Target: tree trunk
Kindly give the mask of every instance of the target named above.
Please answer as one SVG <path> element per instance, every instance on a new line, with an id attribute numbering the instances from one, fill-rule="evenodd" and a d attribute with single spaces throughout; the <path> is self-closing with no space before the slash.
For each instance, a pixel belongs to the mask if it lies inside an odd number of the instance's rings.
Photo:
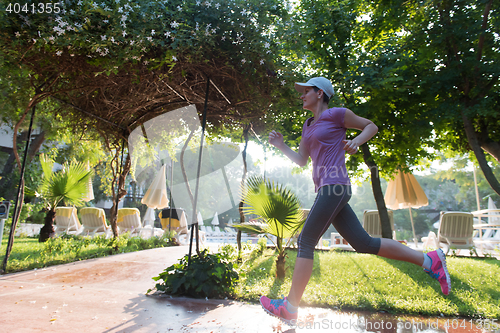
<path id="1" fill-rule="evenodd" d="M 384 197 L 381 186 L 379 175 L 378 167 L 374 161 L 368 146 L 366 143 L 361 146 L 365 163 L 368 167 L 370 171 L 371 175 L 371 179 L 372 189 L 378 210 L 381 223 L 382 237 L 392 239 L 392 230 L 387 209 L 385 202 Z"/>
<path id="2" fill-rule="evenodd" d="M 120 201 L 127 193 L 125 189 L 125 180 L 130 170 L 131 165 L 130 154 L 127 153 L 127 158 L 126 156 L 125 162 L 121 171 L 118 175 L 118 187 L 116 193 L 117 194 L 113 193 L 113 204 L 110 210 L 110 222 L 114 237 L 118 237 L 117 218 L 118 204 Z M 119 173 L 120 167 L 118 164 L 117 167 Z M 113 185 L 116 181 L 116 179 L 113 179 Z"/>
<path id="3" fill-rule="evenodd" d="M 186 184 L 187 191 L 192 204 L 193 210 L 193 214 L 196 214 L 195 209 L 195 201 L 189 184 L 189 180 L 187 174 L 184 163 L 184 155 L 189 143 L 192 138 L 194 134 L 194 128 L 190 133 L 183 146 L 181 150 L 180 159 L 181 170 L 183 177 Z M 196 249 L 197 255 L 201 257 L 202 255 L 199 249 L 199 237 L 198 224 L 193 221 L 192 228 L 196 226 L 195 235 Z M 201 161 L 198 162 L 201 163 Z"/>
<path id="4" fill-rule="evenodd" d="M 493 190 L 500 196 L 500 183 L 496 178 L 487 162 L 484 152 L 479 143 L 478 138 L 471 121 L 466 114 L 466 109 L 462 109 L 461 113 L 467 138 L 470 146 L 474 153 L 479 163 L 481 169 L 486 179 Z"/>
<path id="5" fill-rule="evenodd" d="M 241 183 L 241 187 L 242 189 L 245 184 L 247 172 L 247 164 L 246 155 L 249 137 L 248 133 L 251 127 L 251 124 L 247 125 L 246 125 L 243 131 L 243 135 L 245 143 L 245 145 L 242 154 L 243 162 L 243 166 L 244 168 Z M 237 235 L 238 257 L 241 259 L 240 255 L 242 251 L 241 238 L 241 230 L 238 230 Z M 245 221 L 245 217 L 243 211 L 243 207 L 244 203 L 242 199 L 239 204 L 240 223 L 244 223 Z"/>
<path id="6" fill-rule="evenodd" d="M 278 279 L 283 280 L 285 277 L 286 272 L 285 265 L 285 254 L 283 253 L 279 253 L 278 256 L 276 260 L 276 275 Z"/>
<path id="7" fill-rule="evenodd" d="M 54 207 L 48 211 L 45 216 L 44 221 L 44 226 L 41 228 L 39 236 L 39 242 L 46 242 L 49 238 L 53 238 L 55 236 L 54 223 L 56 213 L 55 211 L 55 207 Z"/>

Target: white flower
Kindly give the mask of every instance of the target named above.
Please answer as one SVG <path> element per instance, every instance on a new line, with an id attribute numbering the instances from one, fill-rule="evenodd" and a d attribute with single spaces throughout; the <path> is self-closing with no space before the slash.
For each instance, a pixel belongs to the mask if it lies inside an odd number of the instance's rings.
<path id="1" fill-rule="evenodd" d="M 144 61 L 143 63 L 144 65 L 148 65 L 150 63 L 148 61 Z"/>
<path id="2" fill-rule="evenodd" d="M 178 11 L 182 11 L 182 7 L 181 6 L 177 6 Z"/>
<path id="3" fill-rule="evenodd" d="M 221 40 L 224 41 L 226 40 L 226 36 L 222 36 Z"/>
<path id="4" fill-rule="evenodd" d="M 79 6 L 83 5 L 82 4 L 82 1 L 80 0 L 79 0 L 77 4 Z"/>
<path id="5" fill-rule="evenodd" d="M 107 36 L 105 35 L 101 35 L 102 42 L 103 41 L 107 39 Z"/>
<path id="6" fill-rule="evenodd" d="M 178 61 L 179 60 L 175 57 L 177 56 L 172 56 L 172 60 L 174 61 Z"/>
<path id="7" fill-rule="evenodd" d="M 135 41 L 133 40 L 131 40 L 130 43 L 130 45 L 134 45 Z"/>
<path id="8" fill-rule="evenodd" d="M 170 24 L 171 26 L 171 27 L 175 29 L 176 28 L 179 26 L 179 25 L 180 24 L 175 21 L 174 21 Z"/>
<path id="9" fill-rule="evenodd" d="M 216 10 L 217 9 L 218 10 L 221 5 L 218 3 L 215 5 Z"/>
<path id="10" fill-rule="evenodd" d="M 201 3 L 202 2 L 198 0 L 197 2 L 196 0 L 196 4 L 198 7 Z"/>
<path id="11" fill-rule="evenodd" d="M 123 8 L 121 6 L 118 10 L 119 13 L 122 13 L 123 12 Z"/>
<path id="12" fill-rule="evenodd" d="M 195 28 L 197 32 L 199 29 L 199 22 L 196 22 L 196 27 Z"/>
<path id="13" fill-rule="evenodd" d="M 211 7 L 212 3 L 211 5 L 211 2 L 206 1 L 205 4 L 207 7 Z"/>
<path id="14" fill-rule="evenodd" d="M 242 15 L 246 15 L 247 13 L 246 9 L 244 9 L 241 13 Z"/>
<path id="15" fill-rule="evenodd" d="M 56 52 L 57 55 L 60 56 L 62 55 L 62 51 L 60 51 Z"/>
<path id="16" fill-rule="evenodd" d="M 123 38 L 124 37 L 127 35 L 126 31 L 123 31 L 122 34 Z"/>
<path id="17" fill-rule="evenodd" d="M 267 41 L 264 45 L 265 48 L 269 48 L 270 46 L 270 45 Z"/>
<path id="18" fill-rule="evenodd" d="M 155 29 L 151 30 L 151 35 L 155 35 L 155 30 L 153 30 Z"/>
<path id="19" fill-rule="evenodd" d="M 112 37 L 110 38 L 111 42 L 115 43 L 113 42 L 115 42 L 114 37 Z"/>
<path id="20" fill-rule="evenodd" d="M 75 13 L 75 12 L 72 8 L 70 11 L 70 14 L 74 15 Z"/>
<path id="21" fill-rule="evenodd" d="M 121 20 L 122 22 L 123 20 L 123 22 L 127 20 L 127 16 L 126 15 L 122 15 Z"/>
<path id="22" fill-rule="evenodd" d="M 154 38 L 150 37 L 146 37 L 146 39 L 150 42 L 152 42 L 152 39 Z"/>
<path id="23" fill-rule="evenodd" d="M 20 33 L 19 32 L 15 32 L 15 36 L 18 37 L 20 37 Z"/>
<path id="24" fill-rule="evenodd" d="M 260 65 L 263 65 L 264 63 L 264 59 L 261 59 L 260 61 Z"/>
<path id="25" fill-rule="evenodd" d="M 171 33 L 172 32 L 165 32 L 165 37 L 168 38 L 170 37 Z"/>
<path id="26" fill-rule="evenodd" d="M 246 63 L 246 59 L 242 59 L 241 61 L 244 65 Z"/>
<path id="27" fill-rule="evenodd" d="M 283 81 L 282 79 L 281 84 L 283 87 L 286 83 L 286 81 L 284 80 Z"/>

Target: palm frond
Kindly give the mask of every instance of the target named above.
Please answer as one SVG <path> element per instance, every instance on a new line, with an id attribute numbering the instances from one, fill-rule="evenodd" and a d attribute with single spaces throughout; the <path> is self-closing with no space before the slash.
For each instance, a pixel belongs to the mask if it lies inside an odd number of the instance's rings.
<path id="1" fill-rule="evenodd" d="M 267 224 L 267 232 L 279 238 L 289 238 L 296 232 L 303 222 L 302 212 L 300 210 L 300 201 L 294 193 L 282 186 L 269 181 L 265 182 L 260 176 L 248 178 L 247 184 L 242 190 L 243 200 L 246 205 L 243 209 L 246 214 L 254 214 L 260 216 Z"/>
<path id="2" fill-rule="evenodd" d="M 56 206 L 59 202 L 63 201 L 68 205 L 78 205 L 83 202 L 83 198 L 87 191 L 87 183 L 93 171 L 87 171 L 85 163 L 72 162 L 68 164 L 65 164 L 63 170 L 54 173 L 50 168 L 51 176 L 49 177 L 44 177 L 41 187 L 41 191 L 46 200 L 51 203 L 51 205 Z M 51 162 L 46 158 L 44 162 L 47 168 Z"/>

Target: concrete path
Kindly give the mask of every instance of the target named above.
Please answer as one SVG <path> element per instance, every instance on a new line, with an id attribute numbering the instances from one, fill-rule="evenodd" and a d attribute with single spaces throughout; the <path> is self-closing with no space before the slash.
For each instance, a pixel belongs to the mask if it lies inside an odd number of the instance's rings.
<path id="1" fill-rule="evenodd" d="M 220 332 L 364 332 L 369 331 L 396 332 L 398 327 L 403 332 L 445 332 L 436 319 L 415 317 L 400 317 L 377 313 L 347 313 L 319 308 L 300 308 L 299 325 L 291 328 L 265 313 L 259 305 L 227 300 L 213 300 L 182 298 L 173 298 L 162 295 L 145 296 L 146 291 L 154 286 L 153 278 L 188 252 L 188 246 L 182 246 L 148 250 L 112 256 L 0 276 L 0 332 L 71 332 Z M 475 332 L 472 328 L 467 330 L 454 330 L 453 332 Z"/>

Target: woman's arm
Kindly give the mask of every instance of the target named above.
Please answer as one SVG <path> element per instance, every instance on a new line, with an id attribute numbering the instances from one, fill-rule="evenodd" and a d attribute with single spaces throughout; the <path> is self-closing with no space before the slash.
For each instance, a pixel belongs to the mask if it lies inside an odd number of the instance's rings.
<path id="1" fill-rule="evenodd" d="M 281 150 L 284 154 L 286 156 L 293 162 L 297 164 L 302 167 L 306 165 L 309 157 L 309 155 L 302 143 L 302 140 L 300 143 L 298 152 L 293 151 L 289 146 L 285 144 L 283 138 L 282 134 L 273 130 L 269 135 L 268 139 L 269 143 Z"/>
<path id="2" fill-rule="evenodd" d="M 355 115 L 351 110 L 347 109 L 344 118 L 344 126 L 347 128 L 357 129 L 363 131 L 352 140 L 344 140 L 345 145 L 343 149 L 350 154 L 353 154 L 357 152 L 359 146 L 360 146 L 369 140 L 378 132 L 378 128 L 372 121 L 362 117 Z"/>

